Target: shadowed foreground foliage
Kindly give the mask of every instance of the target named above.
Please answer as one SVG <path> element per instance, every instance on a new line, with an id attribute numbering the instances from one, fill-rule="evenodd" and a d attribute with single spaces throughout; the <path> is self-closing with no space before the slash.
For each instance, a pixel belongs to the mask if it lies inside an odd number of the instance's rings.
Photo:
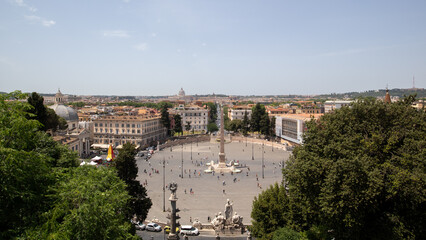
<path id="1" fill-rule="evenodd" d="M 369 99 L 360 100 L 349 107 L 345 107 L 330 114 L 325 114 L 320 120 L 307 122 L 307 131 L 304 136 L 304 145 L 295 149 L 291 158 L 283 172 L 284 182 L 289 204 L 283 203 L 288 207 L 282 207 L 281 212 L 267 218 L 253 217 L 253 230 L 260 238 L 271 239 L 271 231 L 285 226 L 298 231 L 315 230 L 317 236 L 340 239 L 412 239 L 425 237 L 426 215 L 426 170 L 425 166 L 426 146 L 426 113 L 410 107 L 413 97 L 409 97 L 397 103 L 389 104 Z M 253 203 L 253 213 L 258 212 L 259 204 L 265 212 L 270 204 L 275 207 L 276 203 Z M 272 199 L 282 198 L 279 191 L 274 191 Z M 258 201 L 271 193 L 266 191 L 259 196 Z M 275 225 L 266 228 L 267 224 Z"/>

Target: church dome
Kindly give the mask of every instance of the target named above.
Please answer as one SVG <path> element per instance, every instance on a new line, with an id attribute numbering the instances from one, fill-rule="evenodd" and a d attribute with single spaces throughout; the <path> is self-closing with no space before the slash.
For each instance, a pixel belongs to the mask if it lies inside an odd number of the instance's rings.
<path id="1" fill-rule="evenodd" d="M 67 121 L 78 121 L 78 117 L 77 113 L 73 108 L 65 106 L 61 104 L 55 104 L 49 107 L 49 108 L 53 109 L 57 115 L 63 118 Z"/>
<path id="2" fill-rule="evenodd" d="M 182 87 L 181 90 L 180 90 L 178 95 L 182 97 L 186 96 L 185 95 L 185 92 Z"/>

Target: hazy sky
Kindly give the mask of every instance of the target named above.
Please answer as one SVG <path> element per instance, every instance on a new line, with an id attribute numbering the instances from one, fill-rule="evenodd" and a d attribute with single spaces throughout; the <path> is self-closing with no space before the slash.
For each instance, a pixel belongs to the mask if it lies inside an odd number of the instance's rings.
<path id="1" fill-rule="evenodd" d="M 389 88 L 411 88 L 414 74 L 417 87 L 426 87 L 426 0 L 402 0 L 355 0 L 351 1 L 339 0 L 332 1 L 324 0 L 276 0 L 153 0 L 0 0 L 0 91 L 9 92 L 15 90 L 55 93 L 59 87 L 64 94 L 147 95 L 175 95 L 182 86 L 187 94 L 221 93 L 238 95 L 291 94 L 313 94 L 384 89 L 388 83 Z"/>

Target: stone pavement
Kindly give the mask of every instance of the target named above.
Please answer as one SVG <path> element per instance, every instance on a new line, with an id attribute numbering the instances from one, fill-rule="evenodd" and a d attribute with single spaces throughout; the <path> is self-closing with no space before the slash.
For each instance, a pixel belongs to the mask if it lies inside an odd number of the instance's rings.
<path id="1" fill-rule="evenodd" d="M 218 160 L 219 143 L 204 142 L 192 145 L 192 161 L 191 157 L 191 145 L 176 146 L 171 149 L 166 148 L 154 154 L 148 161 L 137 159 L 137 164 L 139 169 L 138 180 L 142 183 L 147 182 L 147 193 L 153 203 L 148 215 L 147 220 L 157 219 L 161 222 L 167 222 L 166 216 L 168 212 L 163 212 L 163 169 L 162 160 L 165 159 L 166 163 L 165 179 L 166 185 L 173 181 L 178 184 L 177 197 L 177 206 L 180 210 L 180 223 L 184 225 L 189 224 L 197 218 L 204 224 L 208 224 L 207 217 L 214 219 L 215 213 L 224 212 L 225 200 L 230 199 L 233 203 L 233 211 L 244 217 L 243 222 L 246 226 L 251 224 L 251 211 L 254 198 L 270 185 L 276 182 L 281 183 L 282 179 L 280 164 L 288 159 L 290 153 L 276 148 L 272 151 L 272 146 L 264 146 L 264 180 L 262 176 L 262 144 L 253 144 L 254 160 L 252 160 L 252 145 L 249 139 L 246 147 L 246 142 L 234 142 L 225 144 L 227 163 L 232 160 L 239 161 L 241 167 L 243 173 L 233 174 L 207 174 L 203 172 L 207 168 L 204 163 Z M 170 209 L 169 195 L 170 191 L 166 190 L 165 210 Z M 182 153 L 184 162 L 184 174 L 183 179 L 179 177 L 181 173 Z M 193 193 L 189 193 L 192 188 Z"/>

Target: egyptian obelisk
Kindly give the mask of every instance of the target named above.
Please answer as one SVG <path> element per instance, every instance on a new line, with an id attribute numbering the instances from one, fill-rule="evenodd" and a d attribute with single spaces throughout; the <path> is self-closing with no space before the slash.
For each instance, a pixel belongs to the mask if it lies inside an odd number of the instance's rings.
<path id="1" fill-rule="evenodd" d="M 226 166 L 225 158 L 224 145 L 224 121 L 223 106 L 221 106 L 221 114 L 220 135 L 220 145 L 219 162 L 218 167 L 221 168 L 225 168 Z"/>

